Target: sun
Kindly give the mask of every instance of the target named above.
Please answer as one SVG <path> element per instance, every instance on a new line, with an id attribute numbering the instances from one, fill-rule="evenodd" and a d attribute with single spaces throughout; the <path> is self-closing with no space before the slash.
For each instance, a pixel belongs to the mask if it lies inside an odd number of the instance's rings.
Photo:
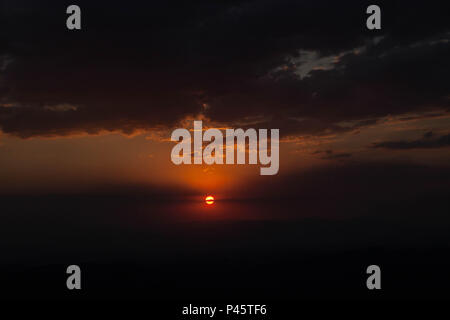
<path id="1" fill-rule="evenodd" d="M 207 196 L 205 199 L 206 204 L 211 205 L 214 203 L 214 197 L 212 196 Z"/>

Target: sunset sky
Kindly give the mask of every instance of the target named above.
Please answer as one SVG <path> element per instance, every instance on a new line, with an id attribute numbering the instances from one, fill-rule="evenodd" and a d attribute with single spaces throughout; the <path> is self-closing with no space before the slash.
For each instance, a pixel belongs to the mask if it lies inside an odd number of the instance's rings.
<path id="1" fill-rule="evenodd" d="M 232 197 L 258 180 L 259 166 L 218 165 L 176 166 L 170 161 L 170 133 L 177 127 L 192 128 L 192 120 L 202 119 L 207 127 L 228 128 L 279 128 L 281 137 L 279 177 L 264 177 L 265 184 L 316 168 L 359 165 L 367 163 L 447 166 L 450 159 L 449 25 L 446 13 L 423 1 L 407 3 L 384 2 L 383 30 L 370 31 L 365 28 L 365 2 L 349 1 L 344 4 L 332 1 L 238 1 L 182 3 L 160 2 L 155 3 L 139 2 L 132 6 L 106 2 L 78 1 L 82 11 L 82 31 L 69 31 L 64 27 L 66 2 L 3 1 L 0 58 L 0 191 L 4 193 L 87 192 L 104 188 L 136 187 L 201 194 L 212 192 Z"/>

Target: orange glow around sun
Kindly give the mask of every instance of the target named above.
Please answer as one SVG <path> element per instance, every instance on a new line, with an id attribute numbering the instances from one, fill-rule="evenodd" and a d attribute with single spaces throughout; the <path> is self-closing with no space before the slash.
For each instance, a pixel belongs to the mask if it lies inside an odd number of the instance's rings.
<path id="1" fill-rule="evenodd" d="M 212 196 L 207 196 L 205 199 L 206 204 L 210 205 L 214 203 L 214 197 Z"/>

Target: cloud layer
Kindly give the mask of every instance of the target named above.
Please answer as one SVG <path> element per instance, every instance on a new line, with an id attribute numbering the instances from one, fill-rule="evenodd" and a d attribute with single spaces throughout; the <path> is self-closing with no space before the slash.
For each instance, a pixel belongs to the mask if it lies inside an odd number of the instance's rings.
<path id="1" fill-rule="evenodd" d="M 402 150 L 413 149 L 421 149 L 438 148 L 450 146 L 450 134 L 448 135 L 441 136 L 437 138 L 432 138 L 427 132 L 423 139 L 408 141 L 398 140 L 400 141 L 385 141 L 373 144 L 374 149 L 375 148 L 398 149 Z"/>
<path id="2" fill-rule="evenodd" d="M 352 1 L 341 3 L 334 1 L 288 1 L 158 2 L 136 2 L 131 5 L 101 1 L 78 1 L 82 11 L 82 31 L 68 31 L 65 27 L 67 2 L 55 1 L 20 1 L 3 1 L 0 37 L 0 127 L 3 132 L 23 137 L 46 135 L 65 135 L 77 132 L 97 133 L 104 130 L 131 133 L 137 130 L 173 126 L 185 118 L 202 114 L 214 121 L 232 124 L 255 119 L 259 126 L 280 128 L 283 135 L 310 134 L 314 135 L 352 130 L 370 123 L 385 115 L 448 109 L 450 104 L 448 75 L 450 67 L 449 21 L 442 7 L 443 1 L 381 2 L 383 17 L 381 31 L 370 31 L 365 28 L 365 9 L 370 2 Z M 350 121 L 353 126 L 341 124 Z"/>

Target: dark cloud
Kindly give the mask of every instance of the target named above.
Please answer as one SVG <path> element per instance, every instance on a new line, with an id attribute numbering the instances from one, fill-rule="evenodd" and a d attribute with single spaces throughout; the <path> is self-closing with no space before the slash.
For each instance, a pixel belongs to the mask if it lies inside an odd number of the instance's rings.
<path id="1" fill-rule="evenodd" d="M 0 126 L 3 131 L 23 137 L 38 135 L 63 135 L 78 131 L 93 133 L 103 130 L 119 130 L 129 134 L 135 130 L 174 125 L 182 118 L 203 112 L 213 120 L 231 123 L 251 118 L 262 118 L 260 125 L 282 129 L 283 134 L 319 134 L 352 130 L 387 115 L 449 107 L 449 22 L 442 1 L 378 2 L 383 10 L 383 30 L 370 32 L 365 27 L 365 8 L 372 2 L 360 1 L 237 1 L 151 2 L 77 1 L 82 10 L 82 31 L 68 31 L 65 27 L 67 1 L 2 1 L 0 39 Z M 324 68 L 313 68 L 304 79 L 298 76 L 302 52 L 312 52 L 333 62 Z M 340 125 L 344 121 L 360 121 L 353 127 Z M 311 66 L 318 61 L 307 61 Z"/>
<path id="2" fill-rule="evenodd" d="M 423 139 L 416 140 L 410 141 L 387 141 L 374 144 L 373 147 L 377 148 L 400 149 L 409 149 L 430 148 L 438 148 L 450 146 L 450 135 L 441 136 L 435 139 L 431 139 L 432 135 L 432 131 L 425 134 Z"/>
<path id="3" fill-rule="evenodd" d="M 322 159 L 327 160 L 331 160 L 347 158 L 351 157 L 353 155 L 350 153 L 330 153 L 323 157 L 322 158 Z"/>
<path id="4" fill-rule="evenodd" d="M 321 158 L 321 159 L 326 160 L 343 159 L 351 157 L 352 155 L 351 153 L 341 152 L 336 153 L 335 151 L 331 150 L 317 150 L 311 153 L 314 155 L 322 155 Z"/>
<path id="5" fill-rule="evenodd" d="M 410 141 L 386 141 L 372 144 L 374 148 L 398 149 L 402 150 L 413 149 L 422 149 L 439 148 L 446 147 L 450 146 L 450 134 L 446 135 L 433 139 L 431 139 L 432 135 L 430 133 L 426 133 L 423 139 L 421 139 Z"/>
<path id="6" fill-rule="evenodd" d="M 435 118 L 443 116 L 445 116 L 445 113 L 439 112 L 430 112 L 432 113 L 427 113 L 418 115 L 414 115 L 402 117 L 401 117 L 397 120 L 401 121 L 409 121 L 420 120 L 426 118 Z"/>
<path id="7" fill-rule="evenodd" d="M 426 139 L 432 138 L 434 135 L 435 134 L 431 131 L 427 132 L 426 132 L 423 137 Z"/>

